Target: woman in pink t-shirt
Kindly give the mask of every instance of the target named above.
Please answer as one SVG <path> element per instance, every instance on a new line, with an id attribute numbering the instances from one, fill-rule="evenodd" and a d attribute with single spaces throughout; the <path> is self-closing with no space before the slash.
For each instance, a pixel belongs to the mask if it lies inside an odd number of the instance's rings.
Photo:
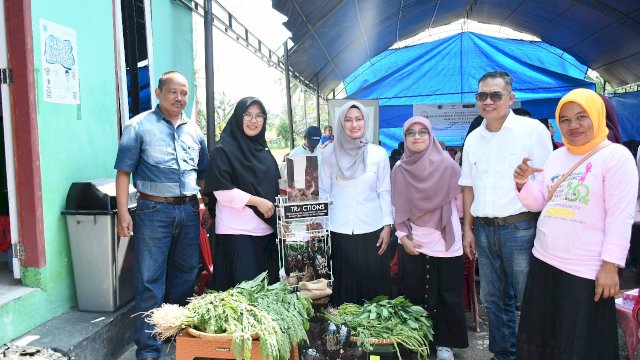
<path id="1" fill-rule="evenodd" d="M 638 175 L 633 157 L 622 145 L 609 143 L 607 136 L 605 104 L 595 92 L 585 89 L 575 89 L 561 99 L 556 111 L 556 116 L 565 146 L 554 151 L 547 161 L 543 170 L 529 166 L 527 157 L 515 170 L 514 177 L 520 200 L 530 211 L 542 211 L 538 223 L 531 264 L 525 290 L 517 340 L 517 359 L 618 359 L 617 329 L 614 298 L 619 290 L 618 268 L 624 266 L 628 248 L 638 187 Z M 547 202 L 550 190 L 562 176 L 587 154 L 596 151 L 561 182 Z"/>

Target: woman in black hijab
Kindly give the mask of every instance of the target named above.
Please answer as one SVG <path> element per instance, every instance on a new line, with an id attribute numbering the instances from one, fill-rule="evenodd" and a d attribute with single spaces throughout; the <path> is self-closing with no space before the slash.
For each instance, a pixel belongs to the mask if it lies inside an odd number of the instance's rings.
<path id="1" fill-rule="evenodd" d="M 270 282 L 277 282 L 278 260 L 275 228 L 276 230 L 275 199 L 278 194 L 278 182 L 279 174 L 277 164 L 268 147 L 265 139 L 267 112 L 261 101 L 254 97 L 247 97 L 240 100 L 222 132 L 220 141 L 212 148 L 204 193 L 210 199 L 207 205 L 210 214 L 215 217 L 214 269 L 214 290 L 224 291 L 243 281 L 252 279 L 267 269 Z"/>

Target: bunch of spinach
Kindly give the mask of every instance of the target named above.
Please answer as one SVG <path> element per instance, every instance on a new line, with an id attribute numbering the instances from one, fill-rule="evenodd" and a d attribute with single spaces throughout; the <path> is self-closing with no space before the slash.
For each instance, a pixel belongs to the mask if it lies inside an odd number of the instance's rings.
<path id="1" fill-rule="evenodd" d="M 432 322 L 429 318 L 426 310 L 419 306 L 414 305 L 402 296 L 390 300 L 385 296 L 379 296 L 361 306 L 348 303 L 340 306 L 336 309 L 331 309 L 322 313 L 326 319 L 337 324 L 346 323 L 350 328 L 353 336 L 357 338 L 358 346 L 367 351 L 372 351 L 376 340 L 388 340 L 392 342 L 399 358 L 401 358 L 398 343 L 417 354 L 419 359 L 427 359 L 429 354 L 428 342 L 433 339 Z"/>

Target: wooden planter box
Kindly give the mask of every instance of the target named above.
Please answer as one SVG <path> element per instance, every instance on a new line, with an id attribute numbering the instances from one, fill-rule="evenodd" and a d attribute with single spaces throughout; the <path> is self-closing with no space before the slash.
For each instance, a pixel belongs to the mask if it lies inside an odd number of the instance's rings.
<path id="1" fill-rule="evenodd" d="M 202 358 L 202 357 L 215 360 L 226 359 L 235 359 L 235 355 L 231 349 L 231 340 L 208 338 L 198 338 L 193 336 L 185 331 L 184 331 L 176 337 L 176 360 L 192 360 L 197 357 Z M 252 345 L 251 360 L 269 360 L 263 359 L 260 355 L 260 345 L 259 340 L 253 340 Z M 299 360 L 297 344 L 291 348 L 290 360 Z"/>

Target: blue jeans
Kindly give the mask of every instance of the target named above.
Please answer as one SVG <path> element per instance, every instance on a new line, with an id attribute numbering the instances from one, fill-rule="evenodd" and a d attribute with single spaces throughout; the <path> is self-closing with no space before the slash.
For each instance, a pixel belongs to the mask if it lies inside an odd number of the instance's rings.
<path id="1" fill-rule="evenodd" d="M 537 219 L 533 218 L 512 224 L 493 226 L 475 220 L 475 231 L 476 247 L 481 280 L 480 295 L 481 300 L 486 306 L 489 323 L 489 350 L 494 353 L 496 360 L 515 360 L 516 342 L 516 328 L 515 306 L 517 300 L 522 301 L 536 229 Z"/>
<path id="2" fill-rule="evenodd" d="M 137 359 L 148 357 L 160 357 L 161 343 L 152 334 L 154 327 L 145 321 L 141 313 L 145 313 L 165 303 L 185 305 L 188 298 L 193 296 L 196 276 L 199 268 L 199 205 L 197 199 L 182 205 L 176 205 L 138 199 L 134 222 L 135 276 L 134 284 L 135 292 L 135 307 L 136 315 L 134 331 L 134 341 L 137 346 L 136 355 Z"/>

